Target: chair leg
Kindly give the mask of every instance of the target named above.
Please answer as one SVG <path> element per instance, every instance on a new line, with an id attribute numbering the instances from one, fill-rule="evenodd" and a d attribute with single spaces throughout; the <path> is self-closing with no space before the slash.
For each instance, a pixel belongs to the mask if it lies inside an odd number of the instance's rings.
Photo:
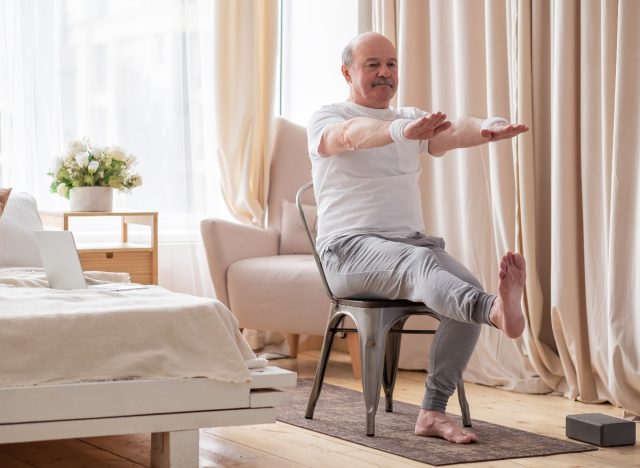
<path id="1" fill-rule="evenodd" d="M 374 436 L 375 432 L 375 417 L 377 410 L 382 382 L 382 371 L 384 363 L 385 332 L 384 327 L 380 325 L 380 314 L 370 313 L 365 312 L 363 315 L 353 317 L 359 332 L 362 363 L 362 381 L 366 412 L 366 432 L 367 436 Z"/>
<path id="2" fill-rule="evenodd" d="M 359 338 L 358 333 L 348 333 L 346 338 L 351 362 L 352 370 L 355 379 L 360 379 L 362 372 L 361 356 L 360 351 Z"/>
<path id="3" fill-rule="evenodd" d="M 471 421 L 469 405 L 467 401 L 466 396 L 463 379 L 461 377 L 457 385 L 457 389 L 459 402 L 461 408 L 463 424 L 464 427 L 472 427 L 472 421 Z"/>
<path id="4" fill-rule="evenodd" d="M 326 370 L 329 359 L 331 348 L 335 334 L 331 329 L 336 327 L 339 322 L 343 320 L 344 316 L 335 314 L 331 316 L 325 332 L 322 348 L 316 371 L 313 387 L 309 399 L 307 409 L 304 417 L 308 419 L 313 419 L 316 404 L 321 391 Z"/>
<path id="5" fill-rule="evenodd" d="M 397 375 L 399 358 L 401 341 L 402 334 L 398 332 L 403 328 L 406 319 L 396 322 L 387 336 L 386 340 L 383 375 L 383 387 L 385 395 L 385 412 L 393 412 L 393 392 L 395 385 Z"/>

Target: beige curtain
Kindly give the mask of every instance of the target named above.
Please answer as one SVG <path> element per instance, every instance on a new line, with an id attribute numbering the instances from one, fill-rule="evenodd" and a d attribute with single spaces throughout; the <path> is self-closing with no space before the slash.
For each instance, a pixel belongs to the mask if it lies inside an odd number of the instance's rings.
<path id="1" fill-rule="evenodd" d="M 539 268 L 545 302 L 538 315 L 545 315 L 552 329 L 544 338 L 554 344 L 561 363 L 561 370 L 549 364 L 550 349 L 533 349 L 537 369 L 563 377 L 562 388 L 566 396 L 588 402 L 608 400 L 635 414 L 640 414 L 640 328 L 638 279 L 640 275 L 640 190 L 638 183 L 640 172 L 640 95 L 637 90 L 640 79 L 640 33 L 637 26 L 640 19 L 640 3 L 634 0 L 532 2 L 533 66 L 538 79 L 533 92 L 536 161 L 535 186 L 540 224 L 527 234 L 539 238 Z"/>
<path id="2" fill-rule="evenodd" d="M 633 0 L 563 0 L 544 2 L 525 0 L 372 0 L 373 29 L 391 35 L 398 48 L 401 78 L 397 104 L 444 111 L 452 118 L 463 114 L 502 116 L 531 125 L 532 130 L 513 141 L 451 152 L 442 159 L 426 159 L 423 168 L 423 206 L 428 232 L 445 237 L 448 251 L 473 271 L 489 291 L 497 291 L 497 262 L 506 249 L 523 252 L 529 264 L 524 303 L 528 326 L 524 338 L 510 341 L 486 326 L 465 376 L 469 380 L 526 392 L 560 391 L 568 397 L 590 402 L 608 400 L 632 413 L 640 414 L 640 322 L 639 309 L 640 207 L 639 170 L 640 142 L 640 59 L 640 34 L 636 26 L 640 17 L 640 3 Z"/>
<path id="3" fill-rule="evenodd" d="M 216 63 L 214 85 L 217 120 L 215 126 L 217 139 L 223 196 L 233 215 L 240 220 L 261 226 L 264 222 L 267 189 L 268 149 L 275 91 L 275 75 L 277 58 L 278 0 L 216 0 L 214 6 L 215 27 L 214 36 Z"/>

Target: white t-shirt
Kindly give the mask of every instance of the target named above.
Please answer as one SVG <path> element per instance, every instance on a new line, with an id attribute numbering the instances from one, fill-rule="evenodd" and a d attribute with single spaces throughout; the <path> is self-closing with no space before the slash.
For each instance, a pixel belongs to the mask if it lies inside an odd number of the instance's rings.
<path id="1" fill-rule="evenodd" d="M 318 210 L 318 223 L 317 246 L 321 252 L 330 240 L 340 235 L 364 232 L 372 232 L 388 234 L 405 234 L 424 231 L 424 226 L 418 180 L 420 172 L 419 156 L 428 152 L 428 141 L 418 140 L 389 144 L 378 148 L 359 150 L 323 157 L 319 155 L 318 148 L 325 129 L 328 125 L 358 117 L 367 117 L 389 121 L 401 118 L 415 119 L 427 113 L 416 108 L 382 109 L 368 108 L 348 101 L 324 106 L 312 115 L 307 128 L 309 151 L 312 164 L 312 175 Z"/>

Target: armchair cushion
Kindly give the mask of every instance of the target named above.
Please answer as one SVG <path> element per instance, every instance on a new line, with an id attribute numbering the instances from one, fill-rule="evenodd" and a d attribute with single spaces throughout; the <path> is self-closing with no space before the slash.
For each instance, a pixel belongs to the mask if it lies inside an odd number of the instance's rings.
<path id="1" fill-rule="evenodd" d="M 228 292 L 231 309 L 238 319 L 241 327 L 279 331 L 285 333 L 303 333 L 315 335 L 322 334 L 327 322 L 330 304 L 323 287 L 313 256 L 309 255 L 275 255 L 277 256 L 247 258 L 233 263 L 229 268 L 227 276 Z"/>
<path id="2" fill-rule="evenodd" d="M 217 299 L 230 308 L 227 290 L 227 274 L 229 266 L 235 262 L 246 258 L 250 258 L 276 255 L 278 251 L 279 233 L 272 229 L 265 229 L 222 220 L 210 219 L 203 219 L 201 223 L 201 232 L 204 245 Z"/>
<path id="3" fill-rule="evenodd" d="M 303 223 L 298 212 L 296 204 L 284 199 L 282 202 L 282 220 L 280 241 L 279 254 L 312 254 L 312 250 L 307 237 Z M 313 238 L 316 238 L 317 226 L 317 211 L 316 206 L 303 204 L 302 206 Z"/>

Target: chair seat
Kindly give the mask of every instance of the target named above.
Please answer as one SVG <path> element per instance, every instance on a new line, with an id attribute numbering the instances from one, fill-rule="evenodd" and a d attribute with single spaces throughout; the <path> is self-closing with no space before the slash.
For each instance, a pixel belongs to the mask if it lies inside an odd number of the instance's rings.
<path id="1" fill-rule="evenodd" d="M 423 311 L 426 313 L 433 314 L 435 313 L 423 303 L 406 300 L 394 300 L 372 299 L 348 298 L 347 299 L 339 298 L 336 304 L 341 305 L 365 308 L 396 308 L 398 307 L 415 309 L 416 313 Z"/>

